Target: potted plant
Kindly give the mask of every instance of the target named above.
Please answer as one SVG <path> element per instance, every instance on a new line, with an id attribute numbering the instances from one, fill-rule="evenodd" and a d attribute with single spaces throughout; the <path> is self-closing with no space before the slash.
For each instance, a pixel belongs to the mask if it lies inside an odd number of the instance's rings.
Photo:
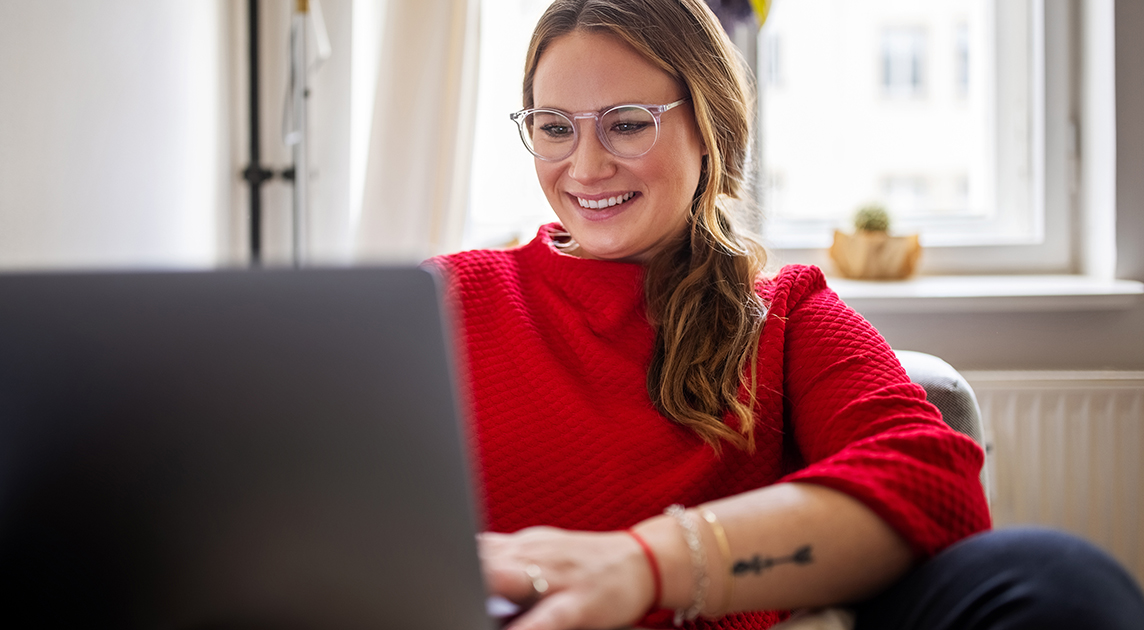
<path id="1" fill-rule="evenodd" d="M 890 236 L 890 215 L 883 206 L 870 204 L 860 209 L 855 216 L 855 234 L 850 234 L 838 230 L 834 231 L 834 241 L 829 253 L 839 271 L 844 277 L 855 279 L 881 280 L 904 279 L 914 272 L 921 250 L 917 234 L 902 236 Z"/>

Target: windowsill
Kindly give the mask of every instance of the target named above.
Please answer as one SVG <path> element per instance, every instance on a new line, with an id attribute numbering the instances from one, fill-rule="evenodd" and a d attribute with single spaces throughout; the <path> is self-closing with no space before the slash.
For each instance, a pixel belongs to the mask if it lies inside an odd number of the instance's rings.
<path id="1" fill-rule="evenodd" d="M 860 281 L 828 276 L 828 285 L 850 306 L 860 313 L 1018 312 L 1031 311 L 1080 311 L 1129 309 L 1144 302 L 1144 283 L 1126 280 L 1106 280 L 1077 275 L 1011 275 L 1007 276 L 922 276 L 902 281 Z"/>

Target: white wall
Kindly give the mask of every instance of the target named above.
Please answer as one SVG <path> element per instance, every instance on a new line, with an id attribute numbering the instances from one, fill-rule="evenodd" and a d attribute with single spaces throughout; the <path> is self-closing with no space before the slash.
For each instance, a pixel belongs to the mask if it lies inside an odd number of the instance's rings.
<path id="1" fill-rule="evenodd" d="M 0 3 L 0 268 L 123 267 L 195 267 L 217 265 L 227 237 L 227 210 L 234 167 L 229 161 L 226 16 L 222 0 L 6 0 Z"/>

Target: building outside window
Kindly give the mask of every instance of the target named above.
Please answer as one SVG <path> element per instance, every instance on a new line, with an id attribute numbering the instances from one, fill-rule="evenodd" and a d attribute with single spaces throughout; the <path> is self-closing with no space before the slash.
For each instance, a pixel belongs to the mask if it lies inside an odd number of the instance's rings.
<path id="1" fill-rule="evenodd" d="M 765 60 L 765 65 L 761 65 L 761 71 L 763 75 L 762 80 L 767 86 L 774 87 L 781 85 L 783 81 L 782 68 L 782 43 L 780 35 L 776 33 L 769 33 L 764 37 L 763 44 L 763 48 L 767 51 L 760 56 Z"/>
<path id="2" fill-rule="evenodd" d="M 969 32 L 967 24 L 959 24 L 956 28 L 956 32 L 955 39 L 956 43 L 955 58 L 956 69 L 955 79 L 957 91 L 960 96 L 964 96 L 968 93 L 969 87 L 969 76 L 970 72 L 969 65 Z"/>
<path id="3" fill-rule="evenodd" d="M 928 198 L 928 184 L 926 178 L 922 176 L 903 176 L 899 175 L 885 178 L 882 188 L 883 205 L 893 214 L 901 216 L 909 215 L 914 216 L 921 214 L 933 209 L 933 205 Z"/>
<path id="4" fill-rule="evenodd" d="M 1069 213 L 1068 183 L 1046 179 L 1046 169 L 1069 160 L 1067 143 L 1057 142 L 1070 125 L 1068 87 L 1072 78 L 1065 53 L 1052 69 L 1044 51 L 1068 48 L 1068 28 L 1052 28 L 1052 20 L 1068 21 L 1068 4 L 1060 3 L 1046 21 L 1046 3 L 1040 0 L 935 0 L 908 4 L 897 0 L 798 0 L 777 0 L 760 37 L 782 41 L 782 83 L 760 80 L 761 162 L 766 173 L 783 173 L 782 204 L 772 204 L 766 176 L 760 179 L 765 235 L 771 247 L 796 251 L 827 247 L 834 229 L 846 227 L 857 208 L 873 203 L 888 206 L 899 231 L 920 233 L 930 259 L 945 257 L 944 272 L 958 270 L 956 248 L 1043 246 L 1035 264 L 1060 269 L 1069 264 L 1067 236 L 1048 237 L 1046 227 Z M 968 265 L 991 270 L 978 250 L 965 255 Z M 770 47 L 762 46 L 760 67 L 767 67 Z"/>

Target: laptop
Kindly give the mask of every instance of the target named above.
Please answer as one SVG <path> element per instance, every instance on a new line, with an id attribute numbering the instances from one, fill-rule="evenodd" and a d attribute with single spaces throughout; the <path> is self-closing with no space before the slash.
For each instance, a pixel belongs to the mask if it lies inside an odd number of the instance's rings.
<path id="1" fill-rule="evenodd" d="M 0 276 L 0 618 L 6 627 L 45 626 L 141 628 L 318 628 L 491 629 L 473 536 L 479 527 L 446 327 L 435 277 L 423 269 L 406 268 L 196 272 L 26 274 Z"/>

